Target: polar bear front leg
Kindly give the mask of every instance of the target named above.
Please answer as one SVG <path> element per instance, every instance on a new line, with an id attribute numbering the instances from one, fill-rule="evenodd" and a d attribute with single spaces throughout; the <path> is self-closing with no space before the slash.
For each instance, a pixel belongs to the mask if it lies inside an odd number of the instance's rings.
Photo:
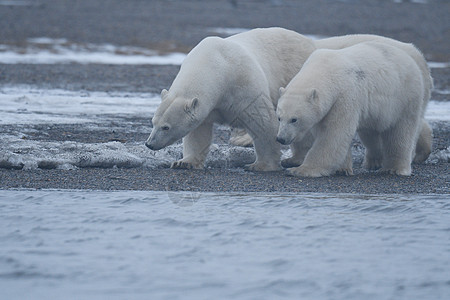
<path id="1" fill-rule="evenodd" d="M 281 148 L 280 144 L 276 140 L 276 133 L 270 134 L 266 133 L 265 136 L 259 135 L 255 135 L 251 138 L 253 138 L 256 155 L 256 161 L 253 163 L 245 166 L 245 169 L 251 171 L 277 171 L 282 169 L 280 163 L 281 152 Z"/>
<path id="2" fill-rule="evenodd" d="M 256 161 L 252 164 L 246 165 L 245 168 L 250 171 L 277 171 L 282 169 L 280 164 L 281 150 L 281 145 L 276 140 L 278 128 L 278 123 L 275 111 L 269 97 L 261 97 L 251 105 L 242 113 L 241 122 L 253 140 L 256 154 Z"/>
<path id="3" fill-rule="evenodd" d="M 310 132 L 309 132 L 300 140 L 295 139 L 294 141 L 290 146 L 292 153 L 292 157 L 282 160 L 281 163 L 282 167 L 287 168 L 297 167 L 301 165 L 307 153 L 312 146 L 314 141 L 314 137 L 312 133 Z"/>
<path id="4" fill-rule="evenodd" d="M 415 144 L 416 130 L 418 130 L 418 124 L 414 124 L 414 120 L 405 119 L 402 120 L 391 129 L 382 133 L 381 135 L 383 142 L 383 165 L 381 171 L 393 174 L 407 176 L 411 176 L 411 168 L 412 156 L 414 152 Z"/>
<path id="5" fill-rule="evenodd" d="M 183 140 L 183 159 L 172 163 L 171 168 L 176 169 L 203 169 L 205 161 L 211 145 L 213 124 L 206 121 L 194 130 L 189 133 Z"/>
<path id="6" fill-rule="evenodd" d="M 342 167 L 347 173 L 352 174 L 351 163 L 351 152 L 349 154 L 351 142 L 356 131 L 357 122 L 356 118 L 349 115 L 345 115 L 340 118 L 336 115 L 331 114 L 327 117 L 332 120 L 327 120 L 322 124 L 317 124 L 317 134 L 313 145 L 307 154 L 303 163 L 300 167 L 288 169 L 289 175 L 304 177 L 319 177 L 332 175 Z"/>
<path id="7" fill-rule="evenodd" d="M 351 146 L 350 146 L 347 152 L 347 155 L 342 167 L 337 170 L 336 174 L 341 175 L 350 176 L 354 175 L 352 165 L 352 155 Z"/>
<path id="8" fill-rule="evenodd" d="M 353 172 L 350 151 L 346 151 L 338 150 L 342 147 L 330 148 L 321 148 L 326 149 L 330 151 L 321 151 L 315 152 L 314 145 L 306 156 L 302 166 L 287 169 L 289 175 L 300 177 L 318 177 L 329 176 L 335 173 L 346 175 L 353 175 Z"/>

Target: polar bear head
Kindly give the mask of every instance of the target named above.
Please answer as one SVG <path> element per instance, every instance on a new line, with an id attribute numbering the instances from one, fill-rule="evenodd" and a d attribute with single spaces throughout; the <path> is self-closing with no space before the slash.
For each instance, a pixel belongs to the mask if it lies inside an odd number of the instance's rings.
<path id="1" fill-rule="evenodd" d="M 318 122 L 320 113 L 320 106 L 318 93 L 316 89 L 309 89 L 292 91 L 289 89 L 280 88 L 280 92 L 281 96 L 279 100 L 276 113 L 279 121 L 279 130 L 277 136 L 277 141 L 284 145 L 290 145 L 297 137 L 300 141 L 306 133 Z"/>
<path id="2" fill-rule="evenodd" d="M 173 97 L 169 96 L 169 92 L 164 89 L 161 94 L 162 101 L 155 114 L 152 120 L 153 128 L 151 133 L 145 144 L 149 148 L 152 150 L 159 150 L 171 144 L 187 135 L 192 130 L 199 126 L 204 119 L 199 118 L 199 106 L 200 106 L 198 98 Z"/>

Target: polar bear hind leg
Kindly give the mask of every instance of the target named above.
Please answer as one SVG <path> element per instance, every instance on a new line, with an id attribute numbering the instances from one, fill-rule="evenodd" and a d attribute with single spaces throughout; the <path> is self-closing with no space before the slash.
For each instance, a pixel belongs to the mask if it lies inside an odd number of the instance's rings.
<path id="1" fill-rule="evenodd" d="M 392 174 L 407 176 L 411 176 L 411 168 L 412 156 L 414 152 L 416 132 L 418 127 L 417 122 L 404 118 L 397 123 L 397 124 L 387 131 L 381 133 L 383 153 L 382 171 Z"/>
<path id="2" fill-rule="evenodd" d="M 280 160 L 281 154 L 281 146 L 276 140 L 278 128 L 278 123 L 275 111 L 269 97 L 261 96 L 260 101 L 254 101 L 241 113 L 240 122 L 252 138 L 256 154 L 256 161 L 253 163 L 245 166 L 246 169 L 250 171 L 276 171 L 281 170 Z"/>
<path id="3" fill-rule="evenodd" d="M 366 149 L 365 152 L 365 156 L 363 164 L 364 167 L 369 170 L 379 170 L 382 166 L 383 154 L 381 136 L 377 131 L 373 130 L 365 129 L 361 129 L 363 130 L 358 130 L 358 134 L 362 142 Z"/>
<path id="4" fill-rule="evenodd" d="M 425 161 L 429 156 L 431 152 L 432 148 L 432 130 L 428 123 L 424 120 L 422 120 L 421 128 L 417 142 L 415 152 L 415 154 L 413 162 L 416 163 L 420 163 Z"/>

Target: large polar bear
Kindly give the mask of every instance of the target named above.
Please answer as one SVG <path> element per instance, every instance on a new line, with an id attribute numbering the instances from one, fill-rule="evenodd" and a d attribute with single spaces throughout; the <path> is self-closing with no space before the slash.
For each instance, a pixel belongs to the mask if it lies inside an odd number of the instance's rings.
<path id="1" fill-rule="evenodd" d="M 213 123 L 224 123 L 247 130 L 253 140 L 256 154 L 256 161 L 246 168 L 258 171 L 280 170 L 280 146 L 276 139 L 278 125 L 274 105 L 279 97 L 279 87 L 287 85 L 300 69 L 306 59 L 315 49 L 311 40 L 295 32 L 280 28 L 268 28 L 266 29 L 256 29 L 227 38 L 209 37 L 200 42 L 187 56 L 169 91 L 163 90 L 161 94 L 162 101 L 153 118 L 153 129 L 146 143 L 147 147 L 153 150 L 161 149 L 184 137 L 183 142 L 183 159 L 172 164 L 172 168 L 202 168 L 204 164 L 211 143 Z"/>
<path id="2" fill-rule="evenodd" d="M 381 42 L 398 48 L 404 51 L 412 57 L 421 71 L 424 88 L 424 92 L 423 97 L 425 106 L 430 99 L 433 83 L 428 66 L 425 59 L 422 54 L 413 44 L 405 43 L 389 38 L 375 35 L 365 34 L 355 34 L 321 39 L 311 41 L 316 49 L 340 49 L 355 45 L 362 42 L 373 41 Z M 426 160 L 431 152 L 432 142 L 432 132 L 430 127 L 424 119 L 422 121 L 420 133 L 416 146 L 414 162 L 422 162 Z M 284 167 L 290 167 L 297 166 L 301 164 L 306 154 L 312 145 L 313 139 L 311 135 L 307 135 L 303 140 L 295 140 L 291 147 L 293 156 L 281 162 Z M 229 142 L 241 146 L 247 146 L 251 145 L 251 138 L 236 130 Z M 298 53 L 303 57 L 307 57 L 307 53 Z M 275 107 L 278 102 L 274 102 Z M 373 169 L 378 166 L 372 166 Z"/>
<path id="3" fill-rule="evenodd" d="M 366 163 L 369 167 L 381 163 L 383 170 L 400 175 L 410 175 L 412 157 L 421 128 L 426 104 L 424 100 L 424 82 L 421 69 L 410 55 L 396 47 L 381 42 L 367 42 L 339 50 L 316 50 L 308 59 L 300 71 L 287 86 L 278 103 L 277 112 L 280 124 L 277 140 L 283 144 L 288 144 L 310 132 L 314 135 L 314 141 L 301 166 L 289 169 L 290 173 L 297 176 L 315 177 L 326 176 L 340 170 L 352 175 L 351 141 L 357 131 L 366 148 Z"/>

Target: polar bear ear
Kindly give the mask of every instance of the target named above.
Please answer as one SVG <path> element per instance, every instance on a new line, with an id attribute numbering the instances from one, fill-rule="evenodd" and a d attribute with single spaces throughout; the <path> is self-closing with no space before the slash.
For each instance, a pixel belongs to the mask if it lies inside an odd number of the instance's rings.
<path id="1" fill-rule="evenodd" d="M 284 87 L 280 87 L 279 90 L 279 95 L 280 97 L 284 94 L 286 89 Z"/>
<path id="2" fill-rule="evenodd" d="M 189 113 L 194 113 L 199 104 L 198 98 L 194 98 L 188 101 L 187 102 L 185 106 L 185 111 Z"/>
<path id="3" fill-rule="evenodd" d="M 164 88 L 161 92 L 161 100 L 164 101 L 167 97 L 168 91 L 165 89 Z"/>

